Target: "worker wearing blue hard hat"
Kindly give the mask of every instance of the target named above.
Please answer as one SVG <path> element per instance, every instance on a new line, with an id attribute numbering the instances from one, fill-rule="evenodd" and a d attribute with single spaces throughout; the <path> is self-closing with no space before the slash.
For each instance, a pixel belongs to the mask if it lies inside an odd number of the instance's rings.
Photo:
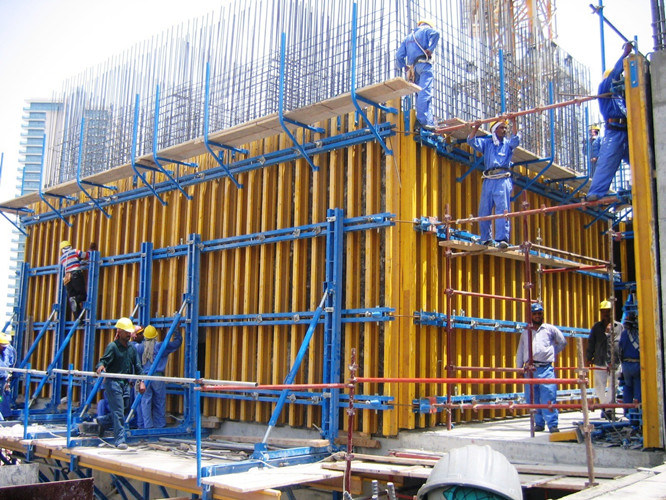
<path id="1" fill-rule="evenodd" d="M 414 30 L 403 40 L 396 54 L 398 68 L 407 70 L 406 78 L 421 87 L 416 99 L 416 117 L 420 127 L 427 130 L 434 130 L 434 120 L 431 107 L 433 82 L 432 61 L 432 55 L 440 39 L 440 33 L 435 29 L 433 20 L 421 19 Z"/>
<path id="2" fill-rule="evenodd" d="M 550 379 L 555 378 L 553 365 L 557 355 L 566 347 L 566 341 L 562 333 L 557 327 L 544 322 L 544 309 L 541 303 L 536 302 L 531 305 L 532 324 L 521 333 L 516 359 L 517 366 L 523 368 L 526 378 Z M 554 409 L 540 408 L 535 411 L 534 417 L 535 431 L 544 431 L 547 425 L 551 433 L 558 432 L 558 411 Z M 533 384 L 534 404 L 542 404 L 557 403 L 557 385 L 544 383 L 546 384 Z M 525 398 L 528 403 L 532 403 L 530 387 L 526 385 L 525 392 Z M 532 341 L 531 358 L 529 348 L 530 336 Z"/>

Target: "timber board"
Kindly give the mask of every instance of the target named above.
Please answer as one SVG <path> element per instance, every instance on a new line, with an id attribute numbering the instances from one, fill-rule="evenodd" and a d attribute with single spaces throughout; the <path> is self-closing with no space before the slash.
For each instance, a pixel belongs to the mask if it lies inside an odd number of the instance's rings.
<path id="1" fill-rule="evenodd" d="M 519 260 L 524 261 L 525 257 L 522 249 L 511 247 L 505 250 L 495 247 L 490 247 L 476 243 L 459 240 L 440 240 L 439 245 L 446 248 L 451 248 L 462 252 L 483 254 L 515 260 Z M 530 263 L 541 264 L 547 266 L 568 268 L 575 269 L 581 265 L 571 261 L 551 256 L 539 255 L 530 253 Z"/>
<path id="2" fill-rule="evenodd" d="M 211 141 L 230 146 L 239 147 L 261 139 L 282 133 L 278 115 L 274 113 L 227 129 L 210 133 L 208 137 Z M 308 125 L 351 112 L 355 110 L 349 92 L 305 107 L 286 112 L 285 117 Z M 380 104 L 402 96 L 417 92 L 421 88 L 399 77 L 365 87 L 357 90 L 357 94 Z M 163 149 L 158 152 L 159 157 L 182 161 L 207 153 L 203 137 L 197 137 L 186 142 Z M 133 175 L 131 164 L 124 164 L 86 177 L 82 180 L 103 184 L 120 180 Z M 31 193 L 0 204 L 0 211 L 12 212 L 11 208 L 21 208 L 39 202 L 41 197 L 36 193 Z M 72 195 L 80 191 L 75 181 L 71 180 L 44 190 L 46 194 Z M 154 165 L 152 154 L 137 157 L 137 162 L 149 165 Z M 367 104 L 359 101 L 361 108 L 368 108 Z M 289 125 L 289 130 L 295 130 L 295 126 Z"/>

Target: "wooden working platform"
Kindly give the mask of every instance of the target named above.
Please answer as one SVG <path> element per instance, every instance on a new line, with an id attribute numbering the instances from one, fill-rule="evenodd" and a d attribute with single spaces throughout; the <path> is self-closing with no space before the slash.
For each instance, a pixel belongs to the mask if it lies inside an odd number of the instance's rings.
<path id="1" fill-rule="evenodd" d="M 232 147 L 239 147 L 257 140 L 283 133 L 277 112 L 236 126 L 209 134 L 209 140 Z M 302 108 L 286 112 L 284 117 L 309 125 L 351 112 L 355 110 L 350 93 L 346 93 Z M 383 103 L 418 91 L 421 88 L 399 77 L 356 90 L 358 95 L 377 103 Z M 159 157 L 180 161 L 184 161 L 207 153 L 204 137 L 203 136 L 172 146 L 158 152 Z M 125 164 L 86 177 L 81 180 L 101 184 L 106 184 L 130 177 L 134 174 L 131 164 Z M 38 193 L 32 193 L 0 204 L 2 210 L 22 208 L 41 201 Z M 73 195 L 81 191 L 75 180 L 71 180 L 47 189 L 43 193 L 65 196 Z M 149 166 L 155 165 L 151 153 L 137 158 L 137 163 Z M 367 104 L 359 101 L 361 108 L 368 108 Z M 287 125 L 290 130 L 296 129 L 294 125 Z"/>
<path id="2" fill-rule="evenodd" d="M 515 260 L 525 261 L 525 257 L 524 250 L 518 246 L 512 246 L 505 249 L 483 245 L 478 243 L 469 242 L 460 240 L 443 240 L 439 242 L 440 246 L 457 250 L 463 255 L 478 255 L 482 254 Z M 549 255 L 541 255 L 530 252 L 530 263 L 539 264 L 552 267 L 575 269 L 583 265 L 572 261 Z M 455 252 L 453 256 L 459 256 Z"/>
<path id="3" fill-rule="evenodd" d="M 545 179 L 550 179 L 555 180 L 562 179 L 566 179 L 565 184 L 573 188 L 578 188 L 584 181 L 584 179 L 576 179 L 574 178 L 581 175 L 570 168 L 565 167 L 553 162 L 548 169 L 542 176 Z M 535 162 L 520 166 L 534 173 L 538 173 L 549 164 L 549 160 L 534 161 L 540 159 L 540 157 L 522 147 L 518 147 L 514 151 L 512 163 Z M 470 127 L 459 128 L 450 132 L 444 132 L 448 136 L 460 140 L 466 139 L 469 133 L 471 125 L 470 123 Z M 446 120 L 446 126 L 452 126 L 465 124 L 468 123 L 458 118 Z M 490 135 L 486 131 L 479 129 L 477 136 Z M 581 193 L 587 192 L 587 187 L 582 187 Z"/>

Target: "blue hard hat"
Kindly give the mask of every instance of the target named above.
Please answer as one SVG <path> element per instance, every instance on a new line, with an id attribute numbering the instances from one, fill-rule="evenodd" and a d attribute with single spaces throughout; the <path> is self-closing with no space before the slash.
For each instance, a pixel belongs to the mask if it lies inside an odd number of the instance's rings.
<path id="1" fill-rule="evenodd" d="M 544 309 L 541 303 L 533 303 L 531 306 L 531 311 L 534 312 L 543 312 L 544 310 Z"/>

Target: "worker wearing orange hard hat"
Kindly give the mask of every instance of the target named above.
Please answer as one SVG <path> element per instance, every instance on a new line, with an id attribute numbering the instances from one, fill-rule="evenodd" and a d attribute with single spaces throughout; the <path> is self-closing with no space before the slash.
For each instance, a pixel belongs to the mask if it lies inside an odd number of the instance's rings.
<path id="1" fill-rule="evenodd" d="M 421 19 L 414 30 L 403 40 L 396 54 L 398 68 L 407 70 L 407 79 L 421 87 L 416 99 L 416 117 L 420 128 L 428 130 L 435 130 L 433 114 L 431 108 L 433 83 L 432 60 L 432 55 L 440 39 L 440 34 L 435 28 L 435 23 L 428 19 Z"/>
<path id="2" fill-rule="evenodd" d="M 627 124 L 626 103 L 623 96 L 615 96 L 609 97 L 602 97 L 598 99 L 600 112 L 605 122 L 605 131 L 592 181 L 586 199 L 590 201 L 595 201 L 607 194 L 616 173 L 622 161 L 629 163 L 629 150 Z M 623 53 L 612 69 L 606 71 L 598 89 L 599 95 L 611 92 L 612 83 L 621 77 L 623 70 L 623 61 L 631 53 L 633 45 L 628 41 L 623 47 Z"/>

